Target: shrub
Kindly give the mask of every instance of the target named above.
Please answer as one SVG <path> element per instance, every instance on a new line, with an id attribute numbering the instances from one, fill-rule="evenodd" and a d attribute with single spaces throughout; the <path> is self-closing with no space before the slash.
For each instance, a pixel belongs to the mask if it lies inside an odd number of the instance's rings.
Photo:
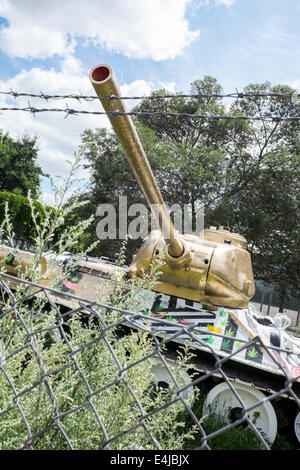
<path id="1" fill-rule="evenodd" d="M 142 280 L 127 284 L 128 292 L 124 298 L 124 284 L 120 283 L 112 299 L 115 309 L 101 308 L 95 312 L 83 305 L 65 312 L 63 308 L 52 304 L 47 296 L 33 295 L 28 285 L 20 280 L 11 293 L 5 284 L 0 285 L 0 406 L 1 410 L 0 431 L 0 442 L 3 449 L 16 449 L 25 448 L 49 450 L 78 449 L 127 449 L 138 446 L 144 449 L 153 449 L 160 445 L 162 449 L 181 449 L 186 439 L 192 439 L 193 428 L 182 432 L 184 424 L 178 417 L 184 406 L 174 393 L 158 389 L 156 395 L 150 394 L 151 385 L 155 379 L 151 372 L 156 348 L 145 330 L 129 330 L 125 335 L 119 328 L 125 318 L 119 307 L 136 308 L 135 297 L 138 293 L 141 303 L 141 291 L 147 297 L 159 270 L 159 264 L 154 264 L 150 273 Z M 45 212 L 45 217 L 40 220 L 37 205 L 28 197 L 34 229 L 33 241 L 36 247 L 35 260 L 27 271 L 19 275 L 39 283 L 42 277 L 37 265 L 46 247 L 54 254 L 60 254 L 77 246 L 78 240 L 86 225 L 82 224 L 64 228 L 66 210 L 63 205 L 63 198 L 70 187 L 69 178 L 57 199 L 58 203 L 53 213 Z M 6 206 L 4 221 L 0 227 L 0 232 L 13 242 L 9 213 Z M 62 266 L 53 282 L 54 286 L 67 276 L 70 266 Z M 186 354 L 180 359 L 180 366 L 184 368 L 190 356 Z M 71 170 L 71 177 L 81 161 L 78 155 Z M 57 229 L 61 229 L 61 237 L 57 242 L 54 235 Z M 124 248 L 119 255 L 120 265 L 124 259 Z M 87 253 L 79 253 L 79 257 Z"/>
<path id="2" fill-rule="evenodd" d="M 35 200 L 30 201 L 28 198 L 8 192 L 0 192 L 0 224 L 5 218 L 5 207 L 8 206 L 12 227 L 12 229 L 17 239 L 27 241 L 31 244 L 33 243 L 37 235 L 35 225 L 32 218 L 32 205 L 34 209 L 38 223 L 41 224 L 45 218 L 48 211 L 50 217 L 54 217 L 55 209 L 49 206 L 45 208 L 39 201 Z"/>

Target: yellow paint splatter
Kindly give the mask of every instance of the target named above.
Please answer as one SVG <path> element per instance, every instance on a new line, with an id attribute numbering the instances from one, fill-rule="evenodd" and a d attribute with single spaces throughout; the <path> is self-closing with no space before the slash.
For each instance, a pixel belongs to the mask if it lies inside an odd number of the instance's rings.
<path id="1" fill-rule="evenodd" d="M 164 318 L 167 314 L 167 312 L 158 312 L 156 313 L 151 313 L 151 316 L 159 318 Z"/>
<path id="2" fill-rule="evenodd" d="M 217 333 L 221 333 L 222 329 L 219 327 L 215 327 L 211 325 L 207 325 L 207 329 L 212 332 Z"/>

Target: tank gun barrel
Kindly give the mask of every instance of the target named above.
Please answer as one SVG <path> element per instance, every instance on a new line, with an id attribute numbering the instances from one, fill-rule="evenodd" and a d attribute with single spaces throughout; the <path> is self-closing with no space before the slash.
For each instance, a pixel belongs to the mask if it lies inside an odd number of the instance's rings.
<path id="1" fill-rule="evenodd" d="M 129 115 L 119 114 L 114 115 L 114 112 L 127 113 L 127 109 L 122 99 L 108 99 L 105 97 L 121 97 L 120 91 L 112 70 L 110 66 L 106 65 L 98 65 L 91 70 L 90 75 L 91 82 L 110 120 L 112 126 L 117 136 L 128 159 L 140 187 L 144 194 L 148 204 L 155 216 L 168 248 L 168 252 L 172 257 L 177 258 L 183 254 L 184 248 L 172 222 L 147 158 L 131 118 Z"/>

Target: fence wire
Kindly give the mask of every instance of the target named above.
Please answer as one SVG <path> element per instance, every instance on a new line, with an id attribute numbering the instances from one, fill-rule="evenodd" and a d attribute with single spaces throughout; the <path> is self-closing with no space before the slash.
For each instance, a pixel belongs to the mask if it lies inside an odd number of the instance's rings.
<path id="1" fill-rule="evenodd" d="M 28 112 L 34 115 L 41 113 L 49 112 L 64 113 L 66 118 L 70 115 L 77 115 L 81 114 L 88 115 L 105 115 L 114 117 L 127 115 L 128 116 L 145 116 L 160 117 L 191 118 L 197 120 L 230 120 L 235 121 L 240 120 L 274 122 L 300 122 L 300 116 L 284 116 L 265 114 L 259 116 L 241 115 L 228 115 L 198 114 L 168 112 L 132 111 L 125 112 L 115 111 L 95 111 L 81 110 L 67 107 L 63 108 L 38 108 L 28 103 L 28 106 L 24 107 L 0 107 L 0 112 L 5 111 L 17 111 Z"/>
<path id="2" fill-rule="evenodd" d="M 11 89 L 8 91 L 0 91 L 0 95 L 5 95 L 13 97 L 15 99 L 25 97 L 29 97 L 43 99 L 47 101 L 53 99 L 74 99 L 78 101 L 84 100 L 87 101 L 91 101 L 100 99 L 109 100 L 141 100 L 145 99 L 149 100 L 166 99 L 191 98 L 199 99 L 206 98 L 233 98 L 237 99 L 252 98 L 278 98 L 287 99 L 295 103 L 300 95 L 295 91 L 291 93 L 269 92 L 241 92 L 237 91 L 230 93 L 205 93 L 201 92 L 194 94 L 184 94 L 180 93 L 174 94 L 160 94 L 156 93 L 151 95 L 135 96 L 117 96 L 113 95 L 107 96 L 101 96 L 77 94 L 74 93 L 61 95 L 57 94 L 51 94 L 42 92 L 38 93 L 33 93 L 19 92 Z"/>
<path id="3" fill-rule="evenodd" d="M 65 114 L 65 118 L 71 115 L 77 116 L 81 114 L 86 115 L 106 115 L 115 117 L 124 115 L 141 117 L 146 116 L 170 118 L 190 118 L 198 120 L 238 120 L 255 121 L 278 122 L 300 122 L 300 116 L 294 113 L 287 115 L 276 115 L 268 113 L 256 115 L 228 115 L 224 114 L 216 115 L 209 113 L 204 114 L 200 113 L 186 113 L 162 111 L 128 111 L 124 112 L 116 111 L 102 111 L 86 110 L 70 108 L 67 103 L 64 108 L 53 108 L 37 107 L 28 102 L 27 106 L 18 107 L 12 106 L 4 106 L 0 107 L 0 112 L 15 111 L 29 112 L 34 116 L 39 113 L 52 112 Z M 0 91 L 0 95 L 11 97 L 15 100 L 19 98 L 36 98 L 48 101 L 52 100 L 73 99 L 79 102 L 83 101 L 88 102 L 101 99 L 106 100 L 162 100 L 188 98 L 200 100 L 203 99 L 219 98 L 223 99 L 228 98 L 237 100 L 241 99 L 272 98 L 285 101 L 288 100 L 292 106 L 299 104 L 299 94 L 295 91 L 291 93 L 269 92 L 248 92 L 216 93 L 178 94 L 156 94 L 140 96 L 94 96 L 73 93 L 60 95 L 41 92 L 37 93 L 18 92 L 11 89 L 8 91 Z"/>
<path id="4" fill-rule="evenodd" d="M 284 395 L 289 402 L 289 407 L 300 411 L 299 393 L 293 388 L 299 384 L 299 378 L 292 378 L 283 371 L 281 388 L 269 391 L 256 403 L 245 403 L 236 382 L 231 380 L 226 367 L 234 357 L 233 353 L 221 358 L 194 330 L 195 325 L 179 325 L 171 336 L 161 337 L 153 333 L 153 323 L 165 324 L 166 320 L 149 316 L 123 308 L 79 298 L 66 292 L 63 297 L 73 304 L 69 307 L 62 307 L 57 300 L 62 292 L 5 274 L 0 274 L 0 443 L 3 449 L 147 449 L 200 449 L 210 450 L 213 439 L 230 431 L 247 428 L 253 435 L 261 449 L 271 449 L 271 444 L 252 418 L 254 410 L 279 401 Z M 209 390 L 216 377 L 229 387 L 239 404 L 239 414 L 211 429 L 206 426 L 207 414 L 199 407 L 198 390 Z M 195 370 L 191 357 L 185 364 L 189 352 L 186 348 L 177 357 L 177 363 L 169 360 L 173 345 L 190 340 L 209 351 L 211 366 L 204 371 Z M 252 345 L 267 348 L 258 336 L 240 347 L 246 348 Z"/>

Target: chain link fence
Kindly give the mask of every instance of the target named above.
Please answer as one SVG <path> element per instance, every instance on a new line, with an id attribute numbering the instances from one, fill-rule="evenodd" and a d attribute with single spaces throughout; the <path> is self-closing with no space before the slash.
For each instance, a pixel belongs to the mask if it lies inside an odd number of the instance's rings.
<path id="1" fill-rule="evenodd" d="M 62 292 L 4 274 L 0 274 L 0 443 L 2 449 L 41 449 L 54 450 L 75 449 L 166 450 L 179 449 L 212 450 L 217 439 L 225 442 L 227 435 L 235 433 L 238 441 L 249 439 L 248 448 L 272 449 L 269 434 L 262 430 L 258 417 L 265 414 L 271 428 L 275 425 L 269 408 L 277 403 L 286 402 L 288 407 L 282 409 L 282 422 L 290 412 L 293 416 L 292 427 L 300 424 L 294 420 L 300 411 L 299 377 L 290 377 L 278 361 L 278 367 L 282 369 L 274 387 L 265 375 L 265 390 L 259 390 L 249 383 L 247 389 L 241 380 L 243 374 L 230 373 L 236 352 L 220 357 L 200 335 L 195 334 L 195 325 L 178 324 L 171 335 L 165 336 L 155 333 L 154 323 L 164 325 L 166 320 L 115 306 L 92 302 L 64 292 L 63 297 L 70 305 L 61 305 Z M 207 398 L 210 390 L 216 390 L 216 386 L 226 388 L 226 392 L 233 404 L 227 417 L 214 414 L 220 404 L 218 400 L 208 403 Z M 258 335 L 240 346 L 240 350 L 252 346 L 267 349 Z M 249 389 L 254 393 L 248 399 Z M 282 424 L 277 417 L 278 429 Z M 195 344 L 199 350 L 195 354 Z"/>

